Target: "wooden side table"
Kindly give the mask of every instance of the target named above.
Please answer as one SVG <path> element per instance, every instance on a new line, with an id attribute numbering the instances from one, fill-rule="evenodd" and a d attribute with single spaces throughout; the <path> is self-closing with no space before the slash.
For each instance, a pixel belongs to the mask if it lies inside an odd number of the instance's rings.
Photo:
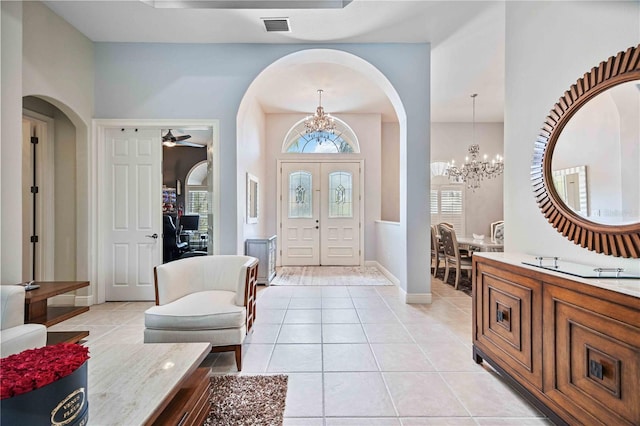
<path id="1" fill-rule="evenodd" d="M 25 292 L 25 323 L 34 323 L 43 324 L 48 327 L 88 311 L 90 307 L 86 306 L 77 307 L 75 306 L 48 306 L 47 302 L 49 298 L 81 288 L 89 286 L 89 281 L 43 281 L 33 283 L 40 286 L 39 288 Z M 51 345 L 64 342 L 69 343 L 76 343 L 83 338 L 88 336 L 89 331 L 72 331 L 68 332 L 47 332 L 47 345 Z"/>

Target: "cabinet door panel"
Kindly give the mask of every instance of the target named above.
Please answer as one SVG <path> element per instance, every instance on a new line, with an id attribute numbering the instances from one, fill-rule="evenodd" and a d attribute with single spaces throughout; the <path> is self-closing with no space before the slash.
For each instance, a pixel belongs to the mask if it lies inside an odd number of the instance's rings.
<path id="1" fill-rule="evenodd" d="M 585 423 L 623 424 L 640 425 L 640 405 L 636 402 L 640 391 L 640 328 L 620 320 L 631 320 L 637 314 L 627 308 L 557 287 L 547 286 L 544 293 L 545 320 L 549 320 L 553 327 L 545 328 L 545 344 L 554 349 L 545 360 L 545 393 L 558 403 L 565 404 L 576 418 Z"/>
<path id="2" fill-rule="evenodd" d="M 541 303 L 541 282 L 482 264 L 478 264 L 476 274 L 477 297 L 476 304 L 476 338 L 475 342 L 481 349 L 502 359 L 512 371 L 526 379 L 538 389 L 542 389 L 542 365 L 541 346 L 542 342 Z"/>

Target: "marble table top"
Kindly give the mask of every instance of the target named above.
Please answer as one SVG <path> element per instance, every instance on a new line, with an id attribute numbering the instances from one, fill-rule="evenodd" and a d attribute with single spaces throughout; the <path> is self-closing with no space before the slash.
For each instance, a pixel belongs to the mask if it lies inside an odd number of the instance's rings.
<path id="1" fill-rule="evenodd" d="M 90 356 L 88 367 L 89 424 L 102 425 L 134 425 L 143 424 L 177 385 L 197 368 L 210 351 L 211 345 L 207 343 L 147 343 L 145 344 L 110 344 L 94 345 L 90 347 Z"/>
<path id="2" fill-rule="evenodd" d="M 640 298 L 640 279 L 626 279 L 604 278 L 584 278 L 559 272 L 555 272 L 547 269 L 543 269 L 522 263 L 525 262 L 534 262 L 536 256 L 519 253 L 508 252 L 506 253 L 474 253 L 474 256 L 480 256 L 501 261 L 528 269 L 534 270 L 561 277 L 585 284 Z"/>

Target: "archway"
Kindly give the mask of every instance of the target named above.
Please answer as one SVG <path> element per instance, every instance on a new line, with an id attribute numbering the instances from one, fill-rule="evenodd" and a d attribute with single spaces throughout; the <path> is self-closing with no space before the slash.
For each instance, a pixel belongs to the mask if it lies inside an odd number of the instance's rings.
<path id="1" fill-rule="evenodd" d="M 268 170 L 275 162 L 274 153 L 264 152 L 272 148 L 263 144 L 259 151 L 267 160 L 264 165 L 260 164 L 257 171 L 252 169 L 252 163 L 245 161 L 246 141 L 251 139 L 247 129 L 256 128 L 255 122 L 263 124 L 265 120 L 264 114 L 256 113 L 260 108 L 256 94 L 259 89 L 260 83 L 272 71 L 284 67 L 318 63 L 333 64 L 355 70 L 365 79 L 373 83 L 384 95 L 392 106 L 397 118 L 399 152 L 406 152 L 406 113 L 402 102 L 398 93 L 383 73 L 372 64 L 353 54 L 333 49 L 309 49 L 293 53 L 276 60 L 262 71 L 249 86 L 241 101 L 237 117 L 237 137 L 238 211 L 245 211 L 243 182 L 245 172 L 257 175 L 261 181 L 266 181 L 268 185 L 262 185 L 261 200 L 272 200 L 272 204 L 267 213 L 267 222 L 252 228 L 239 222 L 237 245 L 241 251 L 244 239 L 250 237 L 254 231 L 267 235 L 274 234 L 279 226 L 274 200 L 278 198 L 278 186 L 275 170 Z M 375 190 L 367 193 L 372 195 L 369 201 L 374 204 L 373 208 L 365 207 L 370 217 L 363 225 L 366 235 L 364 248 L 369 254 L 364 258 L 375 260 L 375 221 L 381 218 L 370 219 L 378 208 L 380 203 Z M 399 204 L 401 228 L 406 227 L 402 223 L 406 213 L 406 171 L 400 166 L 399 187 Z M 379 181 L 381 172 L 377 167 L 366 167 L 365 170 L 374 173 Z M 376 161 L 368 161 L 367 164 L 373 165 L 380 162 L 380 154 L 378 151 Z M 406 271 L 406 264 L 399 273 L 403 282 Z M 303 111 L 296 111 L 298 120 L 303 117 Z M 361 159 L 372 153 L 363 152 L 357 159 Z M 261 208 L 268 207 L 268 201 Z M 405 243 L 400 250 L 406 250 Z M 280 138 L 280 145 L 282 142 L 283 134 Z M 289 129 L 292 121 L 284 132 Z"/>
<path id="2" fill-rule="evenodd" d="M 29 147 L 29 137 L 41 133 L 45 138 L 38 143 L 39 156 L 36 163 L 38 195 L 23 197 L 23 211 L 26 217 L 34 212 L 32 198 L 36 198 L 36 215 L 38 242 L 30 245 L 23 244 L 23 264 L 30 263 L 34 255 L 32 247 L 36 247 L 37 271 L 33 278 L 48 280 L 75 280 L 88 278 L 89 240 L 89 221 L 87 141 L 88 131 L 86 123 L 69 107 L 59 100 L 38 94 L 23 96 L 23 132 L 33 133 L 22 137 L 26 140 L 27 149 L 23 149 L 23 175 L 33 174 L 33 148 Z M 27 179 L 23 178 L 23 193 L 31 193 L 30 186 L 34 186 L 31 176 Z M 23 222 L 23 232 L 33 233 L 32 216 Z M 27 272 L 23 265 L 23 274 Z"/>

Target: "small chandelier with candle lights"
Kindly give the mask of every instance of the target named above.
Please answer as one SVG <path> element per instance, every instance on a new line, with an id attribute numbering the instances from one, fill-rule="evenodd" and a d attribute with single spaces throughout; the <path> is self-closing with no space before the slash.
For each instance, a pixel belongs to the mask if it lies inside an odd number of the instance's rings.
<path id="1" fill-rule="evenodd" d="M 314 115 L 306 117 L 305 122 L 304 121 L 305 131 L 308 135 L 310 133 L 323 132 L 334 133 L 335 129 L 335 125 L 333 117 L 329 114 L 325 113 L 324 109 L 321 104 L 323 90 L 318 88 L 319 100 L 319 104 Z"/>

